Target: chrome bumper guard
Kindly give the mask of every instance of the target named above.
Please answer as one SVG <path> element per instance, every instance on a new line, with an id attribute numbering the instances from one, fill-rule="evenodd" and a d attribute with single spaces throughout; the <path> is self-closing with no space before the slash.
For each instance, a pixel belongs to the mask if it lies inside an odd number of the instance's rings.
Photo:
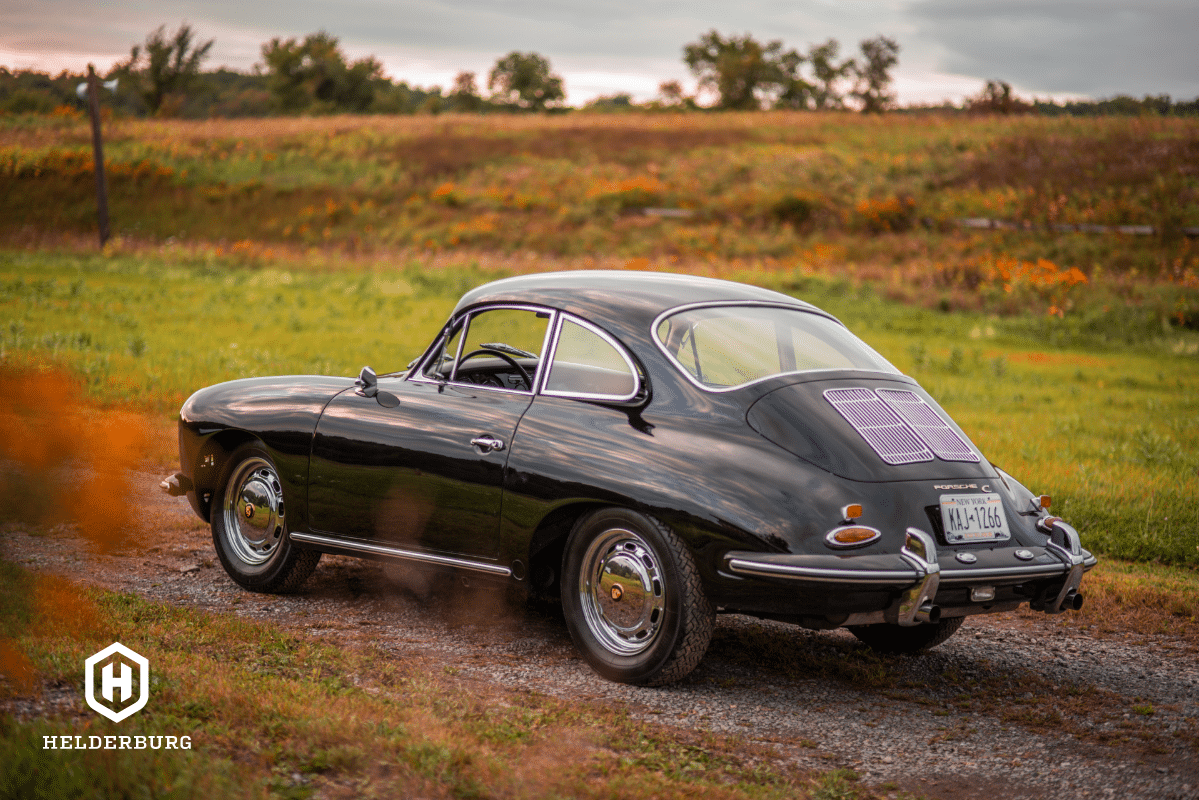
<path id="1" fill-rule="evenodd" d="M 1044 613 L 1055 614 L 1070 610 L 1078 610 L 1082 605 L 1082 596 L 1078 591 L 1084 572 L 1095 564 L 1095 558 L 1081 548 L 1079 535 L 1073 527 L 1059 519 L 1053 519 L 1051 526 L 1050 538 L 1045 547 L 1064 562 L 1068 571 L 1067 577 L 1055 599 L 1045 604 Z"/>
<path id="2" fill-rule="evenodd" d="M 162 480 L 159 485 L 161 490 L 168 495 L 177 497 L 184 495 L 193 488 L 191 480 L 181 473 L 177 473 Z"/>
<path id="3" fill-rule="evenodd" d="M 924 623 L 937 623 L 940 618 L 940 610 L 934 602 L 941 578 L 935 542 L 931 535 L 915 528 L 907 528 L 905 542 L 900 555 L 914 567 L 921 576 L 917 583 L 904 591 L 898 602 L 883 614 L 887 622 L 904 626 L 912 626 Z"/>

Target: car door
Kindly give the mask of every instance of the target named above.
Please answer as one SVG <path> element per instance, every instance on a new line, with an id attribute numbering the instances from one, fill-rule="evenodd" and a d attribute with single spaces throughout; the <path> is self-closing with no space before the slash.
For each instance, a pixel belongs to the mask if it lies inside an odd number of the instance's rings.
<path id="1" fill-rule="evenodd" d="M 350 390 L 332 399 L 319 420 L 313 445 L 309 489 L 310 523 L 313 531 L 405 549 L 490 559 L 499 555 L 498 531 L 504 471 L 516 427 L 531 402 L 551 314 L 541 309 L 507 306 L 477 309 L 456 320 L 426 360 L 404 377 L 380 377 L 379 390 L 394 394 L 400 401 L 394 408 Z"/>

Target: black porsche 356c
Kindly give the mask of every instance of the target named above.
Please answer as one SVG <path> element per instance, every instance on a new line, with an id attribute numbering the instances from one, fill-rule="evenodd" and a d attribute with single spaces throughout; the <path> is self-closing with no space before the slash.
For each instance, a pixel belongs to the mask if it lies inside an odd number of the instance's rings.
<path id="1" fill-rule="evenodd" d="M 591 666 L 606 679 L 660 685 L 684 677 L 703 658 L 718 611 L 754 615 L 823 630 L 844 626 L 873 648 L 911 653 L 947 640 L 968 615 L 1011 611 L 1026 603 L 1049 614 L 1080 608 L 1082 574 L 1097 563 L 1069 524 L 1048 513 L 1048 497 L 1035 495 L 988 460 L 928 394 L 829 314 L 787 295 L 731 282 L 677 275 L 624 272 L 569 272 L 507 278 L 466 293 L 426 351 L 403 371 L 377 375 L 366 367 L 358 378 L 298 376 L 236 380 L 197 391 L 181 408 L 179 423 L 181 471 L 162 482 L 165 491 L 186 495 L 196 513 L 211 524 L 216 551 L 231 579 L 251 591 L 293 591 L 312 573 L 322 552 L 401 560 L 485 576 L 560 599 L 572 639 Z"/>

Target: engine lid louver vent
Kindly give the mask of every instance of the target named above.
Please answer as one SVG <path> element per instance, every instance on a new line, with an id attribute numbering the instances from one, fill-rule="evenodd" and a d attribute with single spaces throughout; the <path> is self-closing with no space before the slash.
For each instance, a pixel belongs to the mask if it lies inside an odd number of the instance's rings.
<path id="1" fill-rule="evenodd" d="M 920 397 L 911 391 L 901 390 L 879 389 L 874 392 L 909 425 L 940 459 L 947 461 L 978 462 L 979 457 L 966 442 L 948 424 L 941 416 Z"/>
<path id="2" fill-rule="evenodd" d="M 846 419 L 886 464 L 896 465 L 932 461 L 934 455 L 896 412 L 873 392 L 865 388 L 828 389 L 823 396 L 842 417 Z"/>

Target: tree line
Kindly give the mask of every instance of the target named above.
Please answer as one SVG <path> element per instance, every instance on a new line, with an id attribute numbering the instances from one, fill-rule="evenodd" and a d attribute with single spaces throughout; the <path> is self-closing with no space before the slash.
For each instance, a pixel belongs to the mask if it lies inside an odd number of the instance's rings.
<path id="1" fill-rule="evenodd" d="M 376 57 L 349 60 L 335 37 L 323 31 L 299 38 L 274 38 L 261 46 L 262 59 L 251 72 L 201 69 L 215 41 L 204 41 L 185 23 L 172 33 L 158 27 L 103 77 L 120 79 L 121 91 L 104 101 L 119 113 L 131 116 L 174 116 L 191 118 L 344 113 L 404 114 L 454 112 L 537 112 L 566 110 L 564 84 L 544 55 L 514 51 L 498 59 L 488 74 L 484 91 L 475 72 L 459 71 L 451 87 L 420 87 L 388 78 Z M 596 111 L 647 110 L 755 110 L 764 108 L 808 110 L 855 109 L 868 114 L 896 108 L 891 72 L 898 63 L 899 43 L 883 35 L 861 41 L 857 55 L 843 58 L 835 38 L 801 52 L 778 41 L 761 42 L 749 34 L 725 36 L 713 29 L 683 48 L 683 61 L 697 81 L 697 92 L 689 96 L 678 81 L 663 82 L 655 99 L 639 104 L 623 93 L 597 98 L 583 108 Z M 980 113 L 1199 115 L 1199 99 L 1189 103 L 1174 102 L 1167 96 L 1071 102 L 1063 104 L 1017 99 L 1004 81 L 988 81 L 982 92 L 960 107 L 942 106 L 931 109 Z M 59 113 L 82 107 L 74 89 L 85 76 L 65 71 L 55 76 L 33 70 L 10 71 L 0 66 L 0 113 Z"/>
<path id="2" fill-rule="evenodd" d="M 322 31 L 301 38 L 273 38 L 261 47 L 262 60 L 248 73 L 223 68 L 210 71 L 200 69 L 215 41 L 201 41 L 186 23 L 170 35 L 163 26 L 150 33 L 143 44 L 132 46 L 129 57 L 115 64 L 102 78 L 120 80 L 120 92 L 104 101 L 120 113 L 137 116 L 221 117 L 345 113 L 413 114 L 422 112 L 539 111 L 560 107 L 566 96 L 561 77 L 553 74 L 548 60 L 536 53 L 512 52 L 498 60 L 488 76 L 486 97 L 480 90 L 475 72 L 459 72 L 448 92 L 439 87 L 423 88 L 387 78 L 379 61 L 373 56 L 353 61 L 348 59 L 337 38 Z M 0 66 L 0 113 L 47 113 L 80 105 L 74 89 L 86 76 L 65 71 L 55 76 L 33 70 L 10 71 Z"/>

